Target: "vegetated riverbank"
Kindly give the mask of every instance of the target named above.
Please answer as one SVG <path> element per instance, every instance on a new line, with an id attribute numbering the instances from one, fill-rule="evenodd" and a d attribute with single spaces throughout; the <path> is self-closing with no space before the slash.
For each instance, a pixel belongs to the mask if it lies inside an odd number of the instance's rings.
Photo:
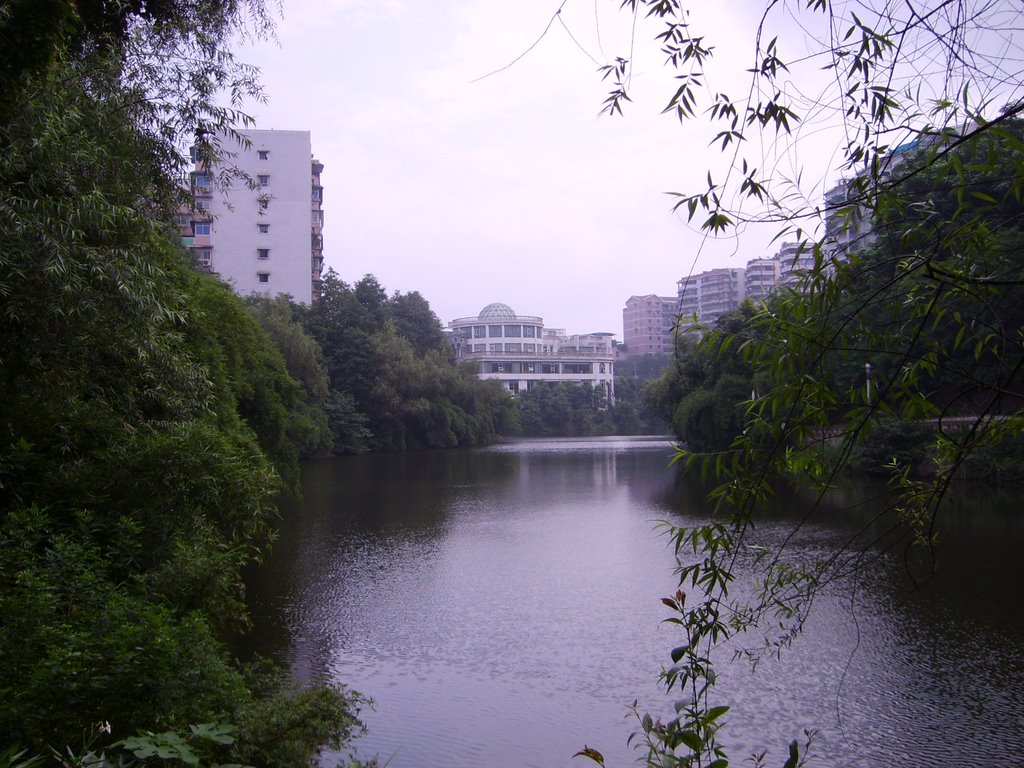
<path id="1" fill-rule="evenodd" d="M 871 431 L 863 433 L 850 450 L 849 459 L 844 468 L 844 474 L 855 475 L 884 476 L 890 475 L 894 466 L 905 468 L 910 476 L 922 479 L 934 477 L 940 469 L 939 456 L 944 454 L 939 448 L 941 443 L 962 439 L 972 428 L 973 420 L 951 419 L 945 423 L 929 421 L 914 421 L 891 417 L 879 419 Z M 1010 434 L 1000 440 L 983 442 L 974 447 L 956 472 L 956 480 L 981 481 L 1007 486 L 1024 485 L 1024 435 Z M 834 461 L 845 449 L 840 439 L 828 441 L 825 451 Z"/>

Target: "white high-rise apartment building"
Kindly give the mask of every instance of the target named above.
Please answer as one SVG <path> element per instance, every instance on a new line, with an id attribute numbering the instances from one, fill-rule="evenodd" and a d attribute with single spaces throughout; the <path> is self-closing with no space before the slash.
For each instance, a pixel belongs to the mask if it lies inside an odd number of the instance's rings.
<path id="1" fill-rule="evenodd" d="M 745 275 L 746 289 L 746 297 L 756 302 L 764 301 L 778 287 L 780 276 L 780 267 L 779 258 L 762 258 L 752 259 L 747 262 Z"/>
<path id="2" fill-rule="evenodd" d="M 815 263 L 814 249 L 812 244 L 806 240 L 799 242 L 783 242 L 776 257 L 779 263 L 779 285 L 790 288 L 796 288 L 804 277 L 813 270 Z"/>
<path id="3" fill-rule="evenodd" d="M 233 146 L 225 142 L 225 148 L 232 153 L 224 162 L 246 175 L 249 180 L 233 178 L 226 189 L 219 188 L 212 170 L 198 165 L 191 176 L 196 208 L 190 218 L 191 246 L 196 264 L 228 281 L 239 295 L 264 294 L 270 296 L 288 294 L 297 302 L 308 304 L 318 296 L 323 262 L 323 223 L 321 173 L 324 165 L 312 156 L 310 131 L 250 130 L 242 132 L 250 142 L 248 146 Z"/>
<path id="4" fill-rule="evenodd" d="M 699 323 L 712 327 L 719 316 L 736 309 L 746 296 L 745 268 L 719 268 L 685 277 L 677 282 L 680 322 L 684 323 L 695 314 Z"/>

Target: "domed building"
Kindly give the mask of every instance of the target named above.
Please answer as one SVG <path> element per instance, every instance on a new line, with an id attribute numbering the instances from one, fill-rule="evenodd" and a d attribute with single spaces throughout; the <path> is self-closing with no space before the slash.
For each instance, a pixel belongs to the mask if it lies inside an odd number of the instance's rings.
<path id="1" fill-rule="evenodd" d="M 585 382 L 602 389 L 609 403 L 614 403 L 614 349 L 611 333 L 567 335 L 564 330 L 545 328 L 542 317 L 517 314 L 508 304 L 496 302 L 485 306 L 477 316 L 452 320 L 449 325 L 457 359 L 461 361 L 471 360 L 478 363 L 480 379 L 499 379 L 513 395 L 528 390 L 538 381 L 581 383 Z"/>

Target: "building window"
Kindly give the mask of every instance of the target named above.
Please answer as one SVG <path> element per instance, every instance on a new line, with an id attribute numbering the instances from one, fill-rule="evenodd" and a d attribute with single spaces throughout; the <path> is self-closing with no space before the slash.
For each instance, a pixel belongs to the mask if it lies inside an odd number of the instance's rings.
<path id="1" fill-rule="evenodd" d="M 503 325 L 488 325 L 488 336 L 492 338 L 502 337 L 503 333 L 502 332 Z"/>
<path id="2" fill-rule="evenodd" d="M 486 326 L 479 325 L 477 326 L 473 326 L 473 338 L 486 338 Z"/>
<path id="3" fill-rule="evenodd" d="M 522 345 L 519 343 L 506 343 L 505 346 L 505 352 L 522 352 Z"/>
<path id="4" fill-rule="evenodd" d="M 528 344 L 524 344 L 524 351 L 527 352 L 532 353 L 536 352 L 536 344 L 530 343 L 526 343 Z"/>
<path id="5" fill-rule="evenodd" d="M 323 188 L 319 186 L 312 186 L 312 201 L 322 201 Z"/>
<path id="6" fill-rule="evenodd" d="M 563 372 L 569 374 L 592 374 L 592 366 L 588 363 L 566 363 L 564 366 Z"/>
<path id="7" fill-rule="evenodd" d="M 559 374 L 559 363 L 543 363 L 541 366 L 541 372 L 544 374 Z"/>
<path id="8" fill-rule="evenodd" d="M 195 250 L 195 257 L 197 262 L 208 265 L 212 262 L 212 248 L 200 248 Z"/>
<path id="9" fill-rule="evenodd" d="M 311 211 L 311 220 L 313 225 L 323 225 L 323 211 L 317 210 Z"/>
<path id="10" fill-rule="evenodd" d="M 257 255 L 259 259 L 268 259 L 270 255 L 270 248 L 257 248 Z"/>
<path id="11" fill-rule="evenodd" d="M 211 204 L 209 200 L 199 199 L 195 199 L 195 209 L 198 211 L 209 211 Z"/>
<path id="12" fill-rule="evenodd" d="M 522 337 L 522 325 L 504 325 L 504 335 L 507 337 Z"/>
<path id="13" fill-rule="evenodd" d="M 258 150 L 258 160 L 269 160 L 269 150 Z"/>
<path id="14" fill-rule="evenodd" d="M 265 234 L 269 232 L 269 224 L 261 223 L 258 226 L 258 230 L 260 234 Z"/>
<path id="15" fill-rule="evenodd" d="M 269 283 L 270 274 L 266 272 L 257 272 L 258 281 L 261 283 Z"/>
<path id="16" fill-rule="evenodd" d="M 265 174 L 260 174 L 262 175 L 258 175 L 258 182 L 260 187 L 265 187 L 269 186 L 270 180 L 270 176 Z"/>
<path id="17" fill-rule="evenodd" d="M 491 343 L 489 350 L 491 352 L 498 352 L 498 353 L 502 352 L 502 344 L 498 343 Z"/>
<path id="18" fill-rule="evenodd" d="M 198 187 L 209 187 L 211 184 L 211 178 L 209 174 L 205 173 L 196 173 L 194 176 L 194 184 Z"/>
<path id="19" fill-rule="evenodd" d="M 534 338 L 539 334 L 536 334 L 536 327 L 534 326 L 527 325 L 523 327 L 523 336 L 530 338 Z"/>
<path id="20" fill-rule="evenodd" d="M 192 222 L 193 233 L 195 236 L 210 235 L 211 233 L 211 226 L 210 222 Z"/>

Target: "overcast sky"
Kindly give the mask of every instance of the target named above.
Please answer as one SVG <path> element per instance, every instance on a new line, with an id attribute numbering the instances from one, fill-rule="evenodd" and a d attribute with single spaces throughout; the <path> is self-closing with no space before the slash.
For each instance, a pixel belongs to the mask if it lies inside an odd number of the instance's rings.
<path id="1" fill-rule="evenodd" d="M 324 164 L 325 262 L 350 283 L 372 272 L 389 292 L 420 291 L 443 322 L 476 314 L 489 302 L 502 301 L 521 314 L 543 316 L 546 325 L 574 332 L 609 331 L 621 339 L 623 305 L 631 294 L 675 295 L 676 281 L 690 272 L 721 266 L 744 266 L 748 259 L 775 253 L 771 229 L 704 245 L 698 230 L 671 212 L 670 191 L 697 191 L 718 150 L 708 148 L 708 129 L 698 124 L 683 126 L 673 117 L 659 113 L 674 88 L 647 27 L 637 30 L 635 52 L 638 68 L 626 117 L 598 116 L 608 89 L 596 68 L 630 51 L 630 20 L 615 0 L 569 0 L 553 22 L 562 0 L 285 0 L 275 44 L 242 45 L 235 51 L 241 60 L 260 67 L 268 103 L 248 105 L 258 128 L 311 130 L 314 152 Z M 750 54 L 748 3 L 735 2 L 732 17 L 717 7 L 692 20 L 716 40 L 718 59 L 735 61 Z"/>

